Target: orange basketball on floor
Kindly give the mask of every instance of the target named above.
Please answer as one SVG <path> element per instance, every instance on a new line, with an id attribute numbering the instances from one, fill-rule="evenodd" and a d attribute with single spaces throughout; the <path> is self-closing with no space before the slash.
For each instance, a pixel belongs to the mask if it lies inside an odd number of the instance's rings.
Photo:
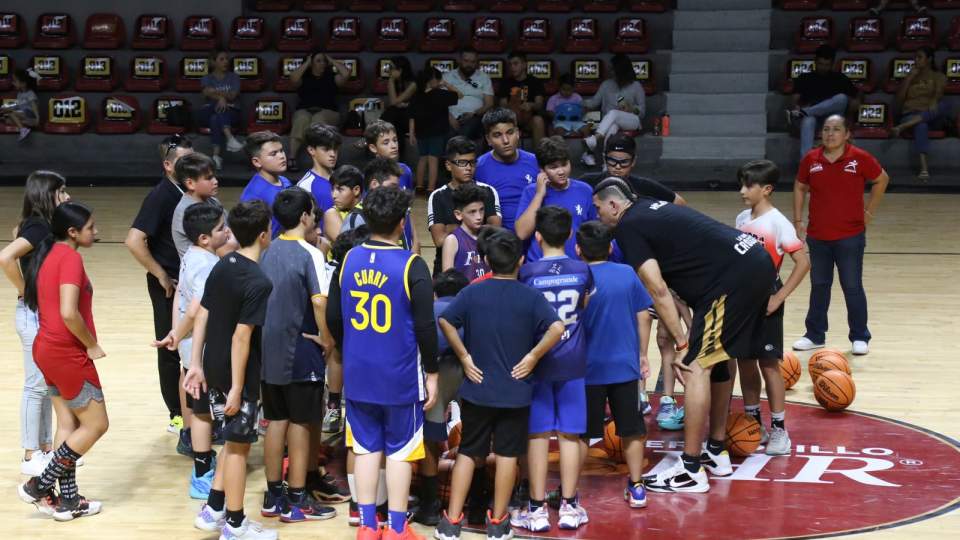
<path id="1" fill-rule="evenodd" d="M 458 448 L 461 441 L 462 429 L 462 423 L 459 422 L 450 429 L 448 436 L 447 446 L 449 450 L 456 448 Z"/>
<path id="2" fill-rule="evenodd" d="M 850 375 L 851 371 L 846 358 L 840 351 L 834 350 L 822 350 L 812 355 L 808 361 L 808 371 L 812 382 L 815 384 L 818 377 L 824 372 L 833 369 L 843 371 Z"/>
<path id="3" fill-rule="evenodd" d="M 614 421 L 610 421 L 605 425 L 604 432 L 604 447 L 609 458 L 618 463 L 624 463 L 624 460 L 622 442 L 620 438 L 616 433 L 616 426 Z"/>
<path id="4" fill-rule="evenodd" d="M 781 374 L 784 381 L 784 385 L 785 389 L 789 389 L 796 384 L 801 375 L 801 367 L 799 359 L 796 354 L 788 350 L 784 355 L 779 365 Z"/>
<path id="5" fill-rule="evenodd" d="M 825 372 L 817 378 L 814 384 L 814 392 L 816 400 L 828 411 L 840 411 L 848 407 L 854 400 L 856 393 L 856 388 L 853 379 L 848 373 L 838 370 L 831 370 Z"/>
<path id="6" fill-rule="evenodd" d="M 726 445 L 730 453 L 737 456 L 747 456 L 753 453 L 759 447 L 761 439 L 761 426 L 753 417 L 744 413 L 731 413 L 728 417 L 726 428 L 727 436 L 726 441 Z"/>

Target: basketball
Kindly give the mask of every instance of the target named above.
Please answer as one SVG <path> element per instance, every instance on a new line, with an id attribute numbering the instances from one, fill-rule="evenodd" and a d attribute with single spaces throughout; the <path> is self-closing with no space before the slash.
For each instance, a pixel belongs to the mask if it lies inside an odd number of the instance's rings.
<path id="1" fill-rule="evenodd" d="M 623 449 L 621 439 L 616 433 L 616 426 L 614 421 L 610 421 L 605 425 L 604 432 L 604 447 L 609 458 L 618 463 L 624 463 Z"/>
<path id="2" fill-rule="evenodd" d="M 789 389 L 794 386 L 801 376 L 801 367 L 800 362 L 795 353 L 788 351 L 784 355 L 779 365 L 781 374 L 784 381 L 784 388 Z"/>
<path id="3" fill-rule="evenodd" d="M 830 370 L 839 370 L 851 375 L 851 371 L 846 358 L 840 351 L 834 350 L 823 350 L 812 355 L 808 361 L 808 372 L 811 378 L 811 382 L 816 383 L 816 379 L 824 372 Z"/>
<path id="4" fill-rule="evenodd" d="M 817 378 L 814 384 L 814 393 L 817 401 L 828 411 L 841 411 L 848 407 L 854 400 L 856 393 L 856 389 L 852 376 L 843 371 L 835 370 L 831 370 L 825 372 Z"/>
<path id="5" fill-rule="evenodd" d="M 726 430 L 727 434 L 726 441 L 726 445 L 731 454 L 738 456 L 747 456 L 751 454 L 759 447 L 761 439 L 761 425 L 752 417 L 744 413 L 731 413 L 728 417 Z"/>
<path id="6" fill-rule="evenodd" d="M 459 447 L 461 441 L 462 429 L 462 423 L 458 422 L 449 431 L 447 444 L 448 450 L 452 450 Z"/>

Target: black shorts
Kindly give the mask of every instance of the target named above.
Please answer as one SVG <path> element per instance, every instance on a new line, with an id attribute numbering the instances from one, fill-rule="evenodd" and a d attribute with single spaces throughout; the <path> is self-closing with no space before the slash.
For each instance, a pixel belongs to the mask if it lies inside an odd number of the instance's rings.
<path id="1" fill-rule="evenodd" d="M 459 453 L 473 458 L 486 458 L 491 449 L 491 438 L 493 443 L 493 454 L 504 457 L 518 457 L 526 454 L 529 431 L 529 406 L 518 408 L 501 408 L 478 405 L 461 399 L 462 434 Z"/>
<path id="2" fill-rule="evenodd" d="M 760 347 L 751 358 L 755 358 L 761 360 L 774 360 L 779 361 L 783 355 L 783 341 L 784 337 L 783 324 L 784 318 L 785 302 L 774 313 L 764 317 L 762 324 L 761 337 L 759 343 Z M 782 288 L 782 284 L 778 278 L 769 293 L 770 297 Z"/>
<path id="3" fill-rule="evenodd" d="M 587 431 L 583 438 L 600 438 L 604 436 L 604 427 L 605 405 L 609 401 L 611 411 L 616 427 L 616 434 L 621 437 L 632 437 L 646 435 L 646 429 L 642 413 L 639 409 L 639 392 L 637 379 L 627 382 L 602 385 L 586 385 L 587 415 Z"/>
<path id="4" fill-rule="evenodd" d="M 199 398 L 195 400 L 189 392 L 185 394 L 185 399 L 187 406 L 194 414 L 205 415 L 211 415 L 211 410 L 208 391 L 203 391 L 201 387 Z M 186 369 L 181 368 L 184 375 L 188 372 Z"/>
<path id="5" fill-rule="evenodd" d="M 286 385 L 275 385 L 261 382 L 261 396 L 264 416 L 267 420 L 276 421 L 283 421 L 288 420 L 297 424 L 312 424 L 321 423 L 326 409 L 323 398 L 324 388 L 324 382 L 292 382 Z"/>
<path id="6" fill-rule="evenodd" d="M 251 444 L 257 441 L 258 436 L 257 425 L 257 417 L 258 409 L 256 401 L 248 400 L 246 395 L 241 397 L 240 410 L 234 416 L 225 416 L 224 409 L 226 404 L 227 394 L 218 389 L 209 388 L 209 396 L 211 407 L 211 413 L 215 421 L 222 424 L 224 440 L 230 442 Z"/>

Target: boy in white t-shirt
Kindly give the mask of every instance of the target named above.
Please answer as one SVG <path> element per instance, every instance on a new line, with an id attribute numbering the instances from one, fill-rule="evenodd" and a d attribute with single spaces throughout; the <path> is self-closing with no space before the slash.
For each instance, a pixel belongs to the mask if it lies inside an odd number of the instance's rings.
<path id="1" fill-rule="evenodd" d="M 774 163 L 768 160 L 755 160 L 744 164 L 738 171 L 741 198 L 750 209 L 742 212 L 736 217 L 736 228 L 758 238 L 768 252 L 778 272 L 785 254 L 789 254 L 794 262 L 794 267 L 785 284 L 778 277 L 772 288 L 772 293 L 767 306 L 763 332 L 763 350 L 758 351 L 755 358 L 737 360 L 741 376 L 741 386 L 745 412 L 756 418 L 761 425 L 760 406 L 761 374 L 765 383 L 772 419 L 770 432 L 763 430 L 762 443 L 766 444 L 766 455 L 786 455 L 791 453 L 791 442 L 785 427 L 785 387 L 779 368 L 779 362 L 782 357 L 784 301 L 800 283 L 810 268 L 809 258 L 790 220 L 774 207 L 770 198 L 781 173 Z"/>

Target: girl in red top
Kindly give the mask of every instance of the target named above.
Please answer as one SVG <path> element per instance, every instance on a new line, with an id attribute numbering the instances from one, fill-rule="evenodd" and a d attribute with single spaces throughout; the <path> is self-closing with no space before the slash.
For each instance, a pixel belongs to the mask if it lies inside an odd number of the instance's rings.
<path id="1" fill-rule="evenodd" d="M 106 355 L 98 343 L 92 317 L 92 286 L 86 274 L 78 247 L 92 247 L 97 233 L 91 210 L 78 203 L 67 202 L 57 207 L 52 216 L 51 235 L 39 245 L 25 275 L 25 303 L 39 314 L 39 330 L 34 346 L 34 359 L 45 378 L 58 419 L 58 435 L 64 440 L 40 476 L 35 476 L 18 488 L 21 499 L 36 506 L 43 513 L 62 521 L 99 513 L 100 502 L 87 500 L 79 494 L 76 482 L 76 461 L 90 449 L 109 427 L 101 384 L 93 361 Z M 53 487 L 59 481 L 60 497 L 54 494 Z"/>

